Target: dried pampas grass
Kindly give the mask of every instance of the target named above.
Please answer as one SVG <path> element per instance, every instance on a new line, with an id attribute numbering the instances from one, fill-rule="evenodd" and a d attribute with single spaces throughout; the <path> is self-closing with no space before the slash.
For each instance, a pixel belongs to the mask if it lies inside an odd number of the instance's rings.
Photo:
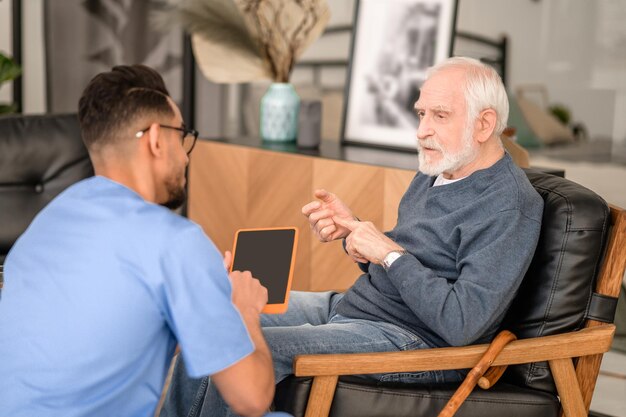
<path id="1" fill-rule="evenodd" d="M 169 9 L 161 13 L 160 20 L 182 25 L 192 36 L 193 51 L 199 66 L 206 78 L 214 82 L 227 83 L 247 82 L 268 79 L 278 82 L 288 82 L 294 64 L 302 54 L 322 33 L 330 17 L 326 0 L 182 0 L 171 4 Z"/>

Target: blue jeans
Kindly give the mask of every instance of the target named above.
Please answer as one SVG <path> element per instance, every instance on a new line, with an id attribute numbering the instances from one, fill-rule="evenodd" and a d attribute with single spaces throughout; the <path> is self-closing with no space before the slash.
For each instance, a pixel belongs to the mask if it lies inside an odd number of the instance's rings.
<path id="1" fill-rule="evenodd" d="M 419 336 L 398 326 L 389 323 L 347 318 L 337 314 L 335 308 L 343 294 L 331 292 L 318 293 L 308 292 L 291 292 L 288 311 L 281 315 L 264 315 L 261 319 L 264 335 L 272 354 L 277 383 L 293 373 L 292 364 L 294 357 L 301 354 L 352 353 L 398 351 L 430 348 Z M 175 367 L 173 378 L 160 417 L 198 417 L 233 416 L 208 377 L 193 380 L 187 376 L 183 361 L 179 358 Z M 464 376 L 456 371 L 430 371 L 424 372 L 368 375 L 364 377 L 380 381 L 429 384 L 460 381 Z"/>

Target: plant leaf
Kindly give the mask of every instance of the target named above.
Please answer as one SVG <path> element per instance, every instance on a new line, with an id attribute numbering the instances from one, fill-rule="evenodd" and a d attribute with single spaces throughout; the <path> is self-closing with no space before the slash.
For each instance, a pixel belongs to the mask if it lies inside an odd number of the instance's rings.
<path id="1" fill-rule="evenodd" d="M 237 53 L 261 56 L 257 41 L 249 32 L 237 5 L 231 0 L 186 0 L 178 9 L 178 19 L 188 31 L 194 34 L 199 34 L 208 39 L 217 41 Z"/>
<path id="2" fill-rule="evenodd" d="M 20 66 L 12 59 L 0 53 L 0 83 L 12 80 L 16 78 L 21 75 L 22 70 Z"/>
<path id="3" fill-rule="evenodd" d="M 14 104 L 10 104 L 8 105 L 4 104 L 0 104 L 0 114 L 13 113 L 17 111 L 17 106 Z"/>
<path id="4" fill-rule="evenodd" d="M 245 53 L 242 50 L 234 51 L 218 40 L 208 39 L 203 36 L 194 34 L 192 37 L 192 45 L 195 57 L 199 67 L 206 78 L 214 82 L 221 83 L 230 83 L 247 82 L 265 79 L 272 79 L 272 75 L 265 61 L 257 55 Z"/>
<path id="5" fill-rule="evenodd" d="M 194 55 L 204 75 L 209 79 L 216 82 L 248 82 L 263 79 L 269 79 L 287 82 L 295 60 L 301 56 L 305 49 L 321 35 L 330 17 L 327 0 L 183 0 L 178 3 L 173 3 L 170 9 L 162 13 L 160 20 L 165 23 L 174 21 L 183 25 L 192 35 Z"/>
<path id="6" fill-rule="evenodd" d="M 233 0 L 183 0 L 168 11 L 161 12 L 160 19 L 165 23 L 173 21 L 182 25 L 192 36 L 193 51 L 197 62 L 205 77 L 214 82 L 244 82 L 266 78 L 271 78 L 268 64 L 263 58 L 259 43 L 248 29 L 238 6 Z"/>
<path id="7" fill-rule="evenodd" d="M 326 0 L 236 0 L 245 12 L 245 19 L 249 29 L 256 38 L 261 40 L 276 72 L 274 78 L 278 81 L 284 82 L 288 80 L 295 61 L 301 56 L 305 49 L 321 35 L 330 17 L 330 13 Z"/>
<path id="8" fill-rule="evenodd" d="M 311 44 L 315 42 L 321 35 L 326 27 L 331 15 L 329 8 L 328 8 L 326 0 L 317 0 L 315 8 L 318 16 L 317 21 L 313 23 L 306 37 L 303 38 L 295 52 L 294 60 L 297 60 Z"/>

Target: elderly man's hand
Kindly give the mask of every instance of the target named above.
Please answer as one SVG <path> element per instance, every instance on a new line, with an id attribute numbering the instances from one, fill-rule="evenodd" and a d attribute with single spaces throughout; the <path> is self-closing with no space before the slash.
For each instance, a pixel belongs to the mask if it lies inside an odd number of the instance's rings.
<path id="1" fill-rule="evenodd" d="M 372 222 L 364 222 L 339 218 L 335 216 L 334 220 L 336 224 L 351 231 L 346 240 L 346 252 L 357 262 L 366 263 L 367 261 L 380 265 L 385 257 L 390 251 L 405 250 L 376 228 Z"/>
<path id="2" fill-rule="evenodd" d="M 302 208 L 302 212 L 308 219 L 311 228 L 321 242 L 327 242 L 339 239 L 344 238 L 350 234 L 350 229 L 336 224 L 334 218 L 349 220 L 354 220 L 354 217 L 350 209 L 338 198 L 333 194 L 323 189 L 315 190 L 314 196 L 320 201 L 314 201 L 306 205 Z"/>

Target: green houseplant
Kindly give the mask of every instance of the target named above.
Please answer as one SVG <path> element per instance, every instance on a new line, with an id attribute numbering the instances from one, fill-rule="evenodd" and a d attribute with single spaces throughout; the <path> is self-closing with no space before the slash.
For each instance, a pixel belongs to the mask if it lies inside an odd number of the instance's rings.
<path id="1" fill-rule="evenodd" d="M 22 71 L 21 67 L 12 59 L 6 55 L 0 52 L 0 89 L 3 83 L 13 80 L 21 75 Z M 12 113 L 18 110 L 16 105 L 11 103 L 0 103 L 0 114 L 8 113 Z"/>

